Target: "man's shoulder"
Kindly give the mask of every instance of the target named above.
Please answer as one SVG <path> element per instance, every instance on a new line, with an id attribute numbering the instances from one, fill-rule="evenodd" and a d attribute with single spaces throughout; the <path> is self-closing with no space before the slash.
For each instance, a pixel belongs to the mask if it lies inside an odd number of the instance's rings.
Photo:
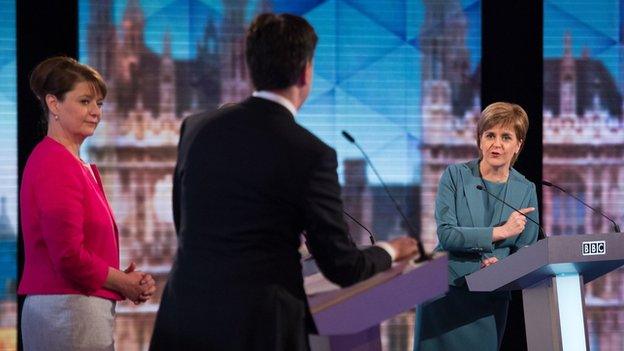
<path id="1" fill-rule="evenodd" d="M 297 122 L 297 117 L 295 117 L 284 107 L 274 102 L 260 98 L 252 97 L 239 104 L 241 109 L 238 111 L 234 111 L 234 113 L 250 114 L 256 114 L 260 117 L 271 117 L 266 119 L 268 123 L 273 123 L 279 131 L 280 137 L 287 139 L 290 144 L 295 144 L 301 147 L 322 150 L 332 149 L 331 147 L 304 126 Z"/>
<path id="2" fill-rule="evenodd" d="M 293 127 L 288 130 L 288 134 L 286 138 L 293 147 L 295 149 L 302 154 L 306 154 L 315 159 L 323 155 L 328 156 L 335 155 L 335 150 L 320 138 L 305 127 L 297 123 L 293 123 Z"/>
<path id="3" fill-rule="evenodd" d="M 293 123 L 293 129 L 302 140 L 309 144 L 318 147 L 325 148 L 329 148 L 331 147 L 320 138 L 312 132 L 305 127 L 298 123 Z"/>
<path id="4" fill-rule="evenodd" d="M 191 130 L 199 127 L 199 126 L 216 119 L 218 115 L 224 111 L 218 110 L 207 110 L 209 111 L 204 111 L 194 114 L 190 115 L 184 119 L 183 124 L 184 129 Z"/>
<path id="5" fill-rule="evenodd" d="M 200 128 L 206 124 L 217 125 L 233 122 L 232 119 L 238 116 L 249 116 L 263 113 L 258 104 L 250 98 L 237 103 L 228 103 L 223 106 L 210 110 L 203 111 L 186 117 L 183 123 L 184 128 L 190 130 Z"/>
<path id="6" fill-rule="evenodd" d="M 265 131 L 270 130 L 274 133 L 274 140 L 281 140 L 297 149 L 306 149 L 326 152 L 333 149 L 317 136 L 305 127 L 299 124 L 291 114 L 284 108 L 272 106 L 277 104 L 257 98 L 250 98 L 241 102 L 211 111 L 206 111 L 185 117 L 181 131 L 185 135 L 195 134 L 203 130 L 216 132 L 235 127 L 236 129 L 249 128 L 261 129 Z"/>

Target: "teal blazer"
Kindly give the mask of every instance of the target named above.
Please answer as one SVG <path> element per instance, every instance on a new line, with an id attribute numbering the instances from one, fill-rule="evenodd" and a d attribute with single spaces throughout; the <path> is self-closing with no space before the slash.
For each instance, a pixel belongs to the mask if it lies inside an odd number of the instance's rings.
<path id="1" fill-rule="evenodd" d="M 492 235 L 493 227 L 484 224 L 484 213 L 483 192 L 477 189 L 477 185 L 483 185 L 478 166 L 478 160 L 473 160 L 466 163 L 450 165 L 444 172 L 441 178 L 437 192 L 435 214 L 439 243 L 436 250 L 448 252 L 449 262 L 449 285 L 463 286 L 465 282 L 465 276 L 481 269 L 481 259 L 495 256 L 500 260 L 521 248 L 536 242 L 538 234 L 538 226 L 528 220 L 524 231 L 520 234 L 492 244 Z M 536 190 L 535 185 L 511 167 L 506 194 L 504 200 L 512 206 L 519 209 L 533 206 L 536 210 L 527 215 L 538 223 L 539 219 Z M 503 224 L 514 210 L 503 204 L 499 226 Z"/>

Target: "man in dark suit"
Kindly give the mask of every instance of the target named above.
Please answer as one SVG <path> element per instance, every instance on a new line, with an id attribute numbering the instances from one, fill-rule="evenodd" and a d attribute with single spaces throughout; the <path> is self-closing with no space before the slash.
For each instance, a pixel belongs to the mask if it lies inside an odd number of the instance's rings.
<path id="1" fill-rule="evenodd" d="M 246 34 L 246 58 L 256 92 L 243 102 L 211 112 L 189 117 L 183 124 L 174 179 L 174 217 L 179 245 L 176 259 L 162 297 L 150 350 L 307 350 L 308 346 L 306 325 L 311 326 L 303 284 L 299 252 L 300 234 L 305 230 L 309 247 L 319 267 L 328 279 L 342 286 L 354 284 L 390 267 L 393 259 L 402 259 L 416 253 L 415 239 L 404 237 L 362 250 L 357 249 L 349 238 L 343 217 L 335 151 L 294 121 L 294 116 L 307 97 L 312 83 L 312 59 L 317 40 L 315 32 L 305 19 L 291 15 L 262 14 L 256 18 Z"/>

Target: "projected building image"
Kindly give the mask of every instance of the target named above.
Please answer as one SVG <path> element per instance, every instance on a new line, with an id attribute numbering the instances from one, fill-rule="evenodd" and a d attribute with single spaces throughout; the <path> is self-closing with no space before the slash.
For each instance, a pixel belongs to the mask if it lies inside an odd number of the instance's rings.
<path id="1" fill-rule="evenodd" d="M 17 343 L 17 303 L 16 298 L 17 276 L 17 135 L 17 110 L 16 51 L 15 8 L 16 4 L 14 0 L 0 0 L 0 8 L 3 8 L 3 15 L 0 19 L 0 351 L 11 351 L 16 349 Z"/>
<path id="2" fill-rule="evenodd" d="M 472 129 L 480 110 L 480 82 L 478 65 L 480 58 L 480 1 L 399 1 L 380 12 L 375 1 L 312 1 L 308 2 L 260 1 L 175 1 L 159 6 L 137 1 L 92 1 L 80 1 L 80 58 L 102 71 L 109 87 L 101 124 L 86 149 L 89 159 L 98 165 L 119 226 L 122 266 L 135 261 L 141 269 L 155 276 L 160 289 L 153 300 L 139 307 L 124 302 L 117 306 L 117 349 L 140 350 L 147 348 L 161 294 L 176 251 L 176 241 L 171 212 L 171 184 L 181 121 L 188 115 L 246 98 L 252 92 L 244 60 L 244 34 L 246 26 L 257 13 L 267 11 L 296 13 L 304 16 L 315 26 L 320 38 L 315 58 L 314 90 L 296 120 L 337 149 L 345 209 L 374 231 L 379 239 L 408 234 L 408 229 L 358 151 L 340 136 L 342 130 L 349 130 L 367 151 L 429 250 L 437 243 L 432 203 L 440 174 L 447 164 L 476 157 Z M 407 312 L 382 325 L 384 348 L 388 350 L 409 350 L 413 336 L 414 314 Z M 348 221 L 353 236 L 360 245 L 369 244 L 368 234 L 360 227 Z"/>
<path id="3" fill-rule="evenodd" d="M 544 1 L 544 95 L 543 118 L 543 170 L 544 178 L 566 189 L 621 224 L 624 216 L 624 126 L 622 93 L 624 89 L 623 2 L 614 0 L 595 3 L 552 1 Z M 624 272 L 621 268 L 586 285 L 585 294 L 587 324 L 591 350 L 613 351 L 624 349 Z M 545 231 L 551 235 L 572 235 L 614 232 L 613 224 L 555 188 L 543 187 L 543 214 Z"/>

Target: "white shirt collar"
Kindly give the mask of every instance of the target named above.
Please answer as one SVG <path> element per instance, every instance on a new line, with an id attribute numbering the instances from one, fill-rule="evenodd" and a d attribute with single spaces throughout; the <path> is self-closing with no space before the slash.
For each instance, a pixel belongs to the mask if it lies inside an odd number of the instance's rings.
<path id="1" fill-rule="evenodd" d="M 298 113 L 296 108 L 292 102 L 286 98 L 278 94 L 264 90 L 260 91 L 254 91 L 251 96 L 255 97 L 260 98 L 272 101 L 281 105 L 287 109 L 291 112 L 294 117 Z"/>

